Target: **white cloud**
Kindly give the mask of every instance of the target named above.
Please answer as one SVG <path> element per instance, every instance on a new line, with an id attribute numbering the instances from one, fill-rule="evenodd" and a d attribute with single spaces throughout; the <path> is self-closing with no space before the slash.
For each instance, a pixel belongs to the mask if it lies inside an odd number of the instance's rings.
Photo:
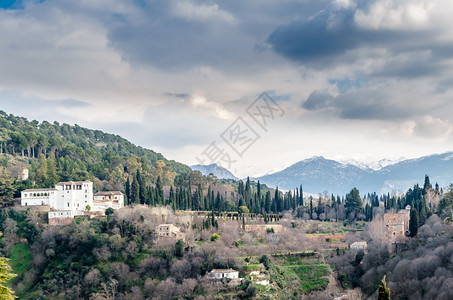
<path id="1" fill-rule="evenodd" d="M 451 5 L 446 1 L 371 1 L 375 4 L 358 10 L 354 19 L 360 27 L 377 30 L 433 31 L 430 35 L 390 38 L 384 36 L 370 44 L 358 42 L 353 48 L 347 48 L 338 55 L 326 55 L 321 64 L 302 65 L 277 54 L 269 47 L 259 47 L 276 27 L 291 20 L 306 20 L 326 10 L 326 1 L 276 1 L 267 0 L 210 2 L 204 1 L 168 1 L 148 0 L 139 5 L 127 0 L 62 0 L 37 3 L 28 0 L 24 10 L 8 11 L 0 10 L 0 109 L 30 118 L 42 117 L 50 121 L 57 120 L 118 133 L 141 145 L 151 147 L 181 161 L 190 162 L 238 116 L 245 114 L 245 109 L 262 91 L 274 91 L 275 95 L 286 95 L 288 99 L 278 102 L 287 112 L 281 124 L 272 127 L 234 168 L 238 169 L 255 165 L 261 174 L 312 155 L 336 155 L 353 156 L 351 145 L 361 155 L 382 157 L 382 148 L 397 152 L 392 157 L 408 157 L 453 148 L 453 143 L 446 137 L 452 130 L 451 83 L 453 79 L 451 52 Z M 335 0 L 331 17 L 326 24 L 337 30 L 345 27 L 344 11 L 355 11 L 362 1 Z M 300 103 L 316 90 L 327 91 L 334 97 L 328 104 L 335 109 L 301 110 Z M 338 49 L 329 42 L 323 49 Z M 342 47 L 343 35 L 336 41 Z M 282 161 L 268 157 L 284 157 Z M 437 88 L 442 81 L 444 90 Z M 73 103 L 88 103 L 77 106 Z"/>
<path id="2" fill-rule="evenodd" d="M 376 30 L 407 30 L 411 31 L 425 28 L 429 26 L 436 9 L 446 9 L 451 8 L 451 4 L 444 1 L 440 1 L 448 7 L 441 5 L 436 5 L 434 1 L 424 0 L 377 0 L 366 9 L 359 9 L 355 12 L 354 21 L 361 27 Z"/>
<path id="3" fill-rule="evenodd" d="M 211 114 L 218 118 L 225 120 L 234 120 L 235 115 L 229 111 L 220 103 L 209 101 L 204 97 L 203 96 L 195 95 L 191 100 L 192 105 L 196 108 L 200 109 L 209 114 Z"/>
<path id="4" fill-rule="evenodd" d="M 444 140 L 451 136 L 452 131 L 452 127 L 451 123 L 447 120 L 443 120 L 439 118 L 434 117 L 430 115 L 426 115 L 416 123 L 416 125 L 414 128 L 414 133 L 419 136 L 423 137 L 427 139 L 433 139 Z"/>
<path id="5" fill-rule="evenodd" d="M 218 4 L 205 4 L 197 5 L 191 2 L 192 1 L 177 1 L 174 6 L 174 11 L 175 15 L 184 18 L 189 21 L 202 22 L 223 21 L 229 23 L 234 23 L 237 21 L 233 15 L 228 12 L 224 10 L 220 9 Z"/>

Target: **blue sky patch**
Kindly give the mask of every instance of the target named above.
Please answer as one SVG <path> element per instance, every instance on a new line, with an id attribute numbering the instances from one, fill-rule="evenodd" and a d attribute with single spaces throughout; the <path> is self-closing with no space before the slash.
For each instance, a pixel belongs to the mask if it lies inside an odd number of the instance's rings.
<path id="1" fill-rule="evenodd" d="M 358 78 L 354 80 L 348 79 L 329 79 L 329 83 L 337 85 L 338 89 L 341 94 L 343 94 L 349 91 L 354 90 L 360 89 L 366 86 L 368 81 L 366 78 Z"/>
<path id="2" fill-rule="evenodd" d="M 11 10 L 18 9 L 23 9 L 23 5 L 21 0 L 0 0 L 0 9 L 7 9 Z"/>

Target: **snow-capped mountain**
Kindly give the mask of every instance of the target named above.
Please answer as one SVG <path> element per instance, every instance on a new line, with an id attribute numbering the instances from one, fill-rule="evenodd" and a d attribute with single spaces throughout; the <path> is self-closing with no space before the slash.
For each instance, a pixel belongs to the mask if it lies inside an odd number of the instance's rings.
<path id="1" fill-rule="evenodd" d="M 453 152 L 430 155 L 415 159 L 407 159 L 395 162 L 391 160 L 382 160 L 375 165 L 357 166 L 356 164 L 344 163 L 322 157 L 315 157 L 298 162 L 281 171 L 256 178 L 254 179 L 273 187 L 278 186 L 284 189 L 292 189 L 297 187 L 302 184 L 306 192 L 316 193 L 325 191 L 336 194 L 344 194 L 350 191 L 354 187 L 358 187 L 361 193 L 374 192 L 383 193 L 395 191 L 405 191 L 417 183 L 423 184 L 425 174 L 429 175 L 432 183 L 438 182 L 441 187 L 446 187 L 453 182 Z"/>
<path id="2" fill-rule="evenodd" d="M 237 177 L 233 175 L 230 171 L 214 163 L 213 164 L 207 165 L 199 165 L 201 164 L 191 166 L 191 169 L 195 171 L 199 171 L 204 175 L 208 175 L 211 173 L 217 177 L 217 178 L 224 179 L 238 179 Z"/>
<path id="3" fill-rule="evenodd" d="M 391 165 L 398 163 L 407 159 L 403 157 L 398 158 L 400 159 L 396 159 L 394 160 L 385 158 L 377 161 L 360 161 L 353 159 L 345 159 L 339 160 L 340 163 L 354 165 L 364 170 L 371 169 L 376 171 L 388 166 Z"/>

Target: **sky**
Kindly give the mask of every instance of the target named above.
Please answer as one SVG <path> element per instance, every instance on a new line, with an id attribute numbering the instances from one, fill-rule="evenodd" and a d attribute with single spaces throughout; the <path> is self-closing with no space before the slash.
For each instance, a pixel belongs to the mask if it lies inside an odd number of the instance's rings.
<path id="1" fill-rule="evenodd" d="M 0 110 L 31 119 L 64 122 L 121 135 L 136 144 L 159 152 L 168 158 L 191 165 L 201 163 L 219 163 L 238 176 L 256 176 L 281 169 L 306 158 L 317 156 L 340 160 L 376 161 L 385 158 L 411 158 L 453 150 L 453 20 L 453 2 L 445 0 L 299 0 L 245 0 L 241 1 L 153 0 L 0 0 Z"/>

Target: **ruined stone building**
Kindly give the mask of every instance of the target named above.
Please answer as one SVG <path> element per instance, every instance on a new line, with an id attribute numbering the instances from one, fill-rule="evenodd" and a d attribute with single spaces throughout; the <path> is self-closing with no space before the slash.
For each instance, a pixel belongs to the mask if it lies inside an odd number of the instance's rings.
<path id="1" fill-rule="evenodd" d="M 411 208 L 408 204 L 404 210 L 401 210 L 397 213 L 384 213 L 384 224 L 386 227 L 387 235 L 387 239 L 388 237 L 390 243 L 395 243 L 399 237 L 405 237 L 409 231 L 409 227 L 410 213 Z"/>

